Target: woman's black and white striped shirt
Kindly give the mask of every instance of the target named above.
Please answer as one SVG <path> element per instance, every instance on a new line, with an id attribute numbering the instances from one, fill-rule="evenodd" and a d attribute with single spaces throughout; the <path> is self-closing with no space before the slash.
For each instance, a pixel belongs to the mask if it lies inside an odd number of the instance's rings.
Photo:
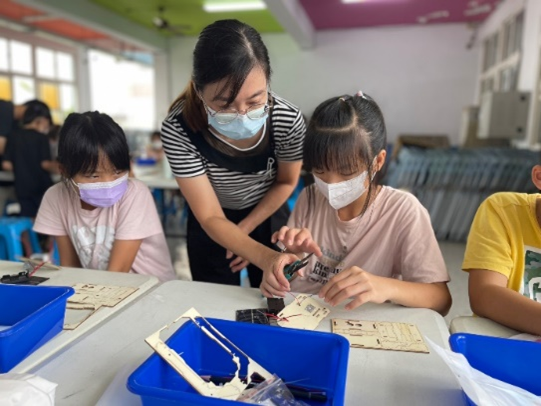
<path id="1" fill-rule="evenodd" d="M 254 206 L 260 201 L 273 184 L 277 174 L 276 169 L 251 173 L 231 171 L 208 161 L 191 141 L 177 117 L 182 112 L 182 102 L 171 110 L 167 118 L 163 121 L 161 130 L 163 146 L 173 173 L 176 177 L 193 177 L 206 174 L 215 191 L 221 206 L 228 209 L 242 209 Z M 273 93 L 273 107 L 270 113 L 272 124 L 276 157 L 278 161 L 290 162 L 302 160 L 302 151 L 306 128 L 302 114 L 298 108 Z"/>

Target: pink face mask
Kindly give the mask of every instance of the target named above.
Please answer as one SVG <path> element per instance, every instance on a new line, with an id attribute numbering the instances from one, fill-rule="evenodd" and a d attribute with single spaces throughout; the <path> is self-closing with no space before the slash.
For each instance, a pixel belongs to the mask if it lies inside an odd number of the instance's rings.
<path id="1" fill-rule="evenodd" d="M 80 197 L 82 201 L 92 206 L 103 208 L 110 207 L 119 201 L 127 190 L 128 182 L 128 176 L 127 172 L 124 176 L 114 181 L 108 182 L 86 183 L 78 183 L 73 182 L 79 189 L 80 193 Z"/>

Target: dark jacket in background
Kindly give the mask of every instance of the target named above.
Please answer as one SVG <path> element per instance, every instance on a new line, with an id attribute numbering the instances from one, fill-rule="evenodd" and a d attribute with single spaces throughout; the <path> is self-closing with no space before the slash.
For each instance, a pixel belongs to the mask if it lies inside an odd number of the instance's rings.
<path id="1" fill-rule="evenodd" d="M 42 161 L 51 161 L 51 153 L 48 139 L 46 135 L 30 129 L 17 129 L 8 139 L 3 160 L 10 161 L 13 165 L 15 191 L 18 200 L 21 205 L 21 216 L 30 217 L 35 217 L 43 196 L 48 188 L 53 184 L 49 172 L 43 169 L 41 165 Z"/>

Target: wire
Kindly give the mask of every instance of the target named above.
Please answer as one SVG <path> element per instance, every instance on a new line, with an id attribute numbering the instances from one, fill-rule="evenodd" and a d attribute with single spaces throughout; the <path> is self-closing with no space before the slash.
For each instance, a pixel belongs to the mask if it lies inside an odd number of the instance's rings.
<path id="1" fill-rule="evenodd" d="M 44 265 L 45 265 L 45 262 L 43 262 L 33 268 L 33 270 L 29 273 L 28 277 L 30 277 L 38 270 Z"/>
<path id="2" fill-rule="evenodd" d="M 294 294 L 288 291 L 287 293 L 291 295 L 295 300 L 300 307 L 301 305 L 301 303 L 300 302 Z"/>

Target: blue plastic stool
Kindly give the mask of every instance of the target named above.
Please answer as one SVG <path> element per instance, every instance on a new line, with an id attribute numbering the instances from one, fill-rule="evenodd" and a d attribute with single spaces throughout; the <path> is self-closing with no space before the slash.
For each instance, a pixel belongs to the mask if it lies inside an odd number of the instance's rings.
<path id="1" fill-rule="evenodd" d="M 302 191 L 305 185 L 304 184 L 304 180 L 300 177 L 297 185 L 292 194 L 287 201 L 288 206 L 291 212 L 293 209 L 296 203 L 297 199 Z"/>
<path id="2" fill-rule="evenodd" d="M 4 259 L 15 261 L 20 257 L 24 256 L 23 247 L 21 241 L 21 236 L 24 231 L 28 232 L 32 249 L 34 253 L 39 253 L 41 250 L 37 235 L 32 229 L 33 225 L 31 219 L 20 217 L 2 217 L 0 220 L 0 256 Z"/>
<path id="3" fill-rule="evenodd" d="M 57 243 L 55 238 L 53 245 L 51 255 L 51 263 L 55 265 L 60 265 L 60 257 Z"/>

